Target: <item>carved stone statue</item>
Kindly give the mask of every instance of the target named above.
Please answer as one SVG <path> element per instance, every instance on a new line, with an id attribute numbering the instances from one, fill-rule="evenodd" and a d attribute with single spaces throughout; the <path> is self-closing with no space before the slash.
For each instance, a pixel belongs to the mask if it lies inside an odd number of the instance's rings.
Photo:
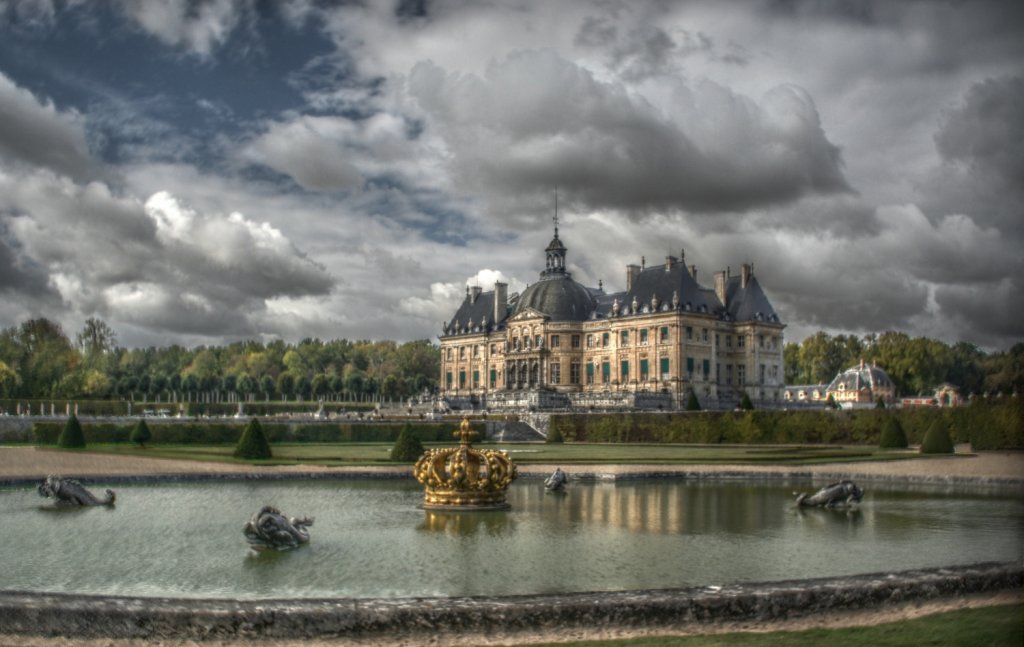
<path id="1" fill-rule="evenodd" d="M 40 496 L 55 499 L 58 505 L 79 506 L 95 506 L 102 505 L 113 506 L 116 498 L 115 494 L 112 490 L 106 489 L 106 499 L 99 499 L 85 488 L 78 480 L 49 475 L 40 484 L 37 488 Z"/>
<path id="2" fill-rule="evenodd" d="M 264 506 L 260 511 L 254 514 L 243 530 L 243 534 L 253 550 L 284 549 L 293 548 L 309 542 L 310 536 L 307 528 L 315 523 L 313 518 L 286 518 L 278 509 L 271 506 Z"/>
<path id="3" fill-rule="evenodd" d="M 802 493 L 797 496 L 796 504 L 802 507 L 815 506 L 832 508 L 850 505 L 861 501 L 864 491 L 851 481 L 845 480 L 825 486 L 812 495 Z"/>
<path id="4" fill-rule="evenodd" d="M 558 468 L 544 481 L 545 488 L 549 491 L 559 491 L 565 486 L 568 481 L 568 476 L 559 468 Z"/>

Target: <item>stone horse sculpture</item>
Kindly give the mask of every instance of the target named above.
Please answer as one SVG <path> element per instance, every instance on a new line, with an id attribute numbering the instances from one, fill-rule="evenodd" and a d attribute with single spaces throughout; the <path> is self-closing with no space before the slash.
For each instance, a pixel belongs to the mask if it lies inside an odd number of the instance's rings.
<path id="1" fill-rule="evenodd" d="M 549 491 L 558 491 L 562 489 L 568 481 L 568 476 L 559 468 L 558 468 L 544 481 L 545 488 Z"/>
<path id="2" fill-rule="evenodd" d="M 802 507 L 811 507 L 815 506 L 831 508 L 850 505 L 861 501 L 864 491 L 849 479 L 825 486 L 812 495 L 802 493 L 797 496 L 796 505 Z"/>
<path id="3" fill-rule="evenodd" d="M 88 490 L 77 480 L 53 475 L 48 475 L 39 485 L 37 489 L 40 496 L 55 499 L 58 505 L 77 506 L 97 506 L 101 505 L 114 506 L 116 495 L 112 490 L 106 489 L 106 499 L 99 499 Z"/>
<path id="4" fill-rule="evenodd" d="M 243 532 L 251 548 L 258 551 L 270 549 L 284 549 L 293 548 L 309 542 L 310 538 L 308 527 L 313 525 L 314 518 L 286 518 L 277 508 L 270 506 L 264 506 L 245 525 Z"/>

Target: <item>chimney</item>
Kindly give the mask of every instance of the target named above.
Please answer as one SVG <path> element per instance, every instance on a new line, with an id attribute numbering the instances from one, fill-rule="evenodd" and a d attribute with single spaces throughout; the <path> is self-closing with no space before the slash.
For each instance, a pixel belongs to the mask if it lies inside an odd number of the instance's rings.
<path id="1" fill-rule="evenodd" d="M 646 264 L 645 257 L 646 256 L 642 256 L 641 261 L 641 270 L 645 269 Z"/>
<path id="2" fill-rule="evenodd" d="M 752 264 L 744 263 L 741 267 L 741 287 L 745 289 L 746 288 L 750 278 L 752 275 Z"/>
<path id="3" fill-rule="evenodd" d="M 689 272 L 691 276 L 696 282 L 697 278 L 697 268 L 695 264 L 691 264 L 689 268 Z"/>
<path id="4" fill-rule="evenodd" d="M 665 260 L 665 266 L 666 272 L 669 272 L 674 264 L 678 261 L 674 256 L 668 255 Z"/>
<path id="5" fill-rule="evenodd" d="M 495 326 L 505 319 L 507 312 L 507 283 L 496 282 L 494 290 L 494 306 L 493 321 Z"/>
<path id="6" fill-rule="evenodd" d="M 479 286 L 471 286 L 470 291 L 470 303 L 475 303 L 475 302 L 482 292 L 482 288 Z"/>
<path id="7" fill-rule="evenodd" d="M 726 301 L 726 284 L 727 272 L 719 271 L 714 274 L 714 287 L 716 295 L 723 306 L 727 306 Z"/>
<path id="8" fill-rule="evenodd" d="M 631 289 L 634 282 L 641 270 L 639 266 L 632 264 L 626 266 L 626 290 L 628 291 Z"/>

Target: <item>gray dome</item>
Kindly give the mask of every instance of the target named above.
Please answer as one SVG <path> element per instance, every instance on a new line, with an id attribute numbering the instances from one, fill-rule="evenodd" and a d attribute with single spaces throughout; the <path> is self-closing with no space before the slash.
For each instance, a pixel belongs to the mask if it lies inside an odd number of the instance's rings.
<path id="1" fill-rule="evenodd" d="M 517 314 L 527 308 L 532 308 L 548 316 L 554 321 L 581 321 L 587 319 L 596 307 L 596 301 L 587 289 L 566 275 L 555 275 L 541 280 L 525 289 L 518 301 L 513 314 Z"/>

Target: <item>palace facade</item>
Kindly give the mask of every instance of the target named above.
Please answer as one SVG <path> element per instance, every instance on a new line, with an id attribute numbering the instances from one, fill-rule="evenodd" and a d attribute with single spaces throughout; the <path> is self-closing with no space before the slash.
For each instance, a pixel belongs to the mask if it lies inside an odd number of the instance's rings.
<path id="1" fill-rule="evenodd" d="M 470 286 L 464 300 L 440 334 L 441 360 L 440 396 L 454 409 L 536 409 L 683 408 L 692 390 L 703 408 L 732 408 L 746 392 L 754 402 L 781 403 L 783 392 L 783 325 L 747 263 L 736 276 L 728 270 L 714 273 L 712 288 L 698 284 L 696 266 L 686 266 L 683 254 L 666 257 L 663 265 L 626 265 L 626 290 L 610 293 L 575 282 L 566 268 L 567 249 L 559 238 L 556 224 L 553 238 L 545 250 L 546 262 L 538 280 L 519 294 L 508 295 L 507 284 L 496 283 L 492 291 Z"/>

